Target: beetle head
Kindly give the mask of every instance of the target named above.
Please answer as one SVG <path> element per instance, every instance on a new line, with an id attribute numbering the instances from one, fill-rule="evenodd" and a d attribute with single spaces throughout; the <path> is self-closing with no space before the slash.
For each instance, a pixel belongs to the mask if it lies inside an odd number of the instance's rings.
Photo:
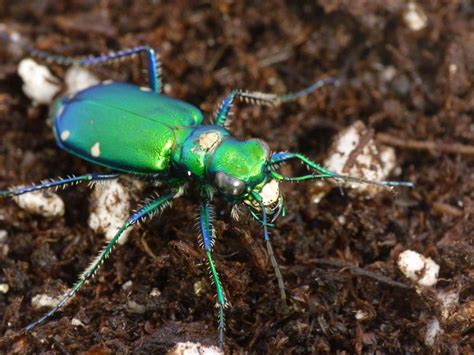
<path id="1" fill-rule="evenodd" d="M 281 205 L 279 188 L 277 180 L 272 180 L 268 173 L 268 169 L 271 157 L 271 153 L 267 144 L 261 140 L 255 139 L 240 141 L 233 138 L 229 138 L 222 141 L 210 157 L 207 171 L 209 180 L 213 186 L 224 198 L 233 203 L 239 203 L 243 202 L 248 207 L 255 211 L 260 211 L 262 206 L 269 210 L 274 208 L 275 205 Z"/>

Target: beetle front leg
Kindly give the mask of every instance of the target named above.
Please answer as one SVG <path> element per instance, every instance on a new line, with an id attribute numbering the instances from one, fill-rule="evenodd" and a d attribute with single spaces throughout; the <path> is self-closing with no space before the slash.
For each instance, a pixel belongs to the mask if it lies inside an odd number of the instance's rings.
<path id="1" fill-rule="evenodd" d="M 251 92 L 239 90 L 234 90 L 228 94 L 219 106 L 214 119 L 214 124 L 221 126 L 226 126 L 230 111 L 236 99 L 239 99 L 252 104 L 270 106 L 274 106 L 283 103 L 290 102 L 307 95 L 327 84 L 336 84 L 338 79 L 330 77 L 325 79 L 319 80 L 307 87 L 297 92 L 280 95 L 270 93 L 256 92 Z"/>
<path id="2" fill-rule="evenodd" d="M 215 233 L 212 225 L 213 217 L 213 212 L 208 202 L 206 201 L 201 205 L 200 209 L 199 218 L 202 242 L 202 245 L 205 251 L 209 268 L 213 282 L 216 288 L 217 301 L 216 305 L 218 308 L 218 320 L 219 342 L 219 346 L 222 348 L 224 344 L 224 336 L 225 326 L 224 309 L 227 304 L 224 292 L 212 256 L 212 249 L 215 237 Z"/>
<path id="3" fill-rule="evenodd" d="M 181 190 L 179 188 L 177 191 L 162 196 L 151 201 L 141 208 L 127 219 L 115 235 L 106 246 L 102 249 L 98 255 L 86 270 L 80 275 L 79 279 L 76 283 L 62 298 L 57 305 L 39 319 L 25 327 L 25 331 L 30 331 L 35 327 L 40 324 L 53 315 L 69 301 L 79 290 L 86 282 L 90 280 L 97 271 L 101 265 L 109 255 L 118 241 L 123 232 L 128 228 L 145 217 L 150 216 L 166 207 L 172 200 L 181 194 Z"/>
<path id="4" fill-rule="evenodd" d="M 16 196 L 31 192 L 47 189 L 54 188 L 63 188 L 68 185 L 72 185 L 77 184 L 83 182 L 87 182 L 91 183 L 95 182 L 102 181 L 117 179 L 121 174 L 87 174 L 80 176 L 74 177 L 69 177 L 64 179 L 60 179 L 48 181 L 41 183 L 41 184 L 22 187 L 13 188 L 6 190 L 0 190 L 0 197 L 5 197 Z"/>

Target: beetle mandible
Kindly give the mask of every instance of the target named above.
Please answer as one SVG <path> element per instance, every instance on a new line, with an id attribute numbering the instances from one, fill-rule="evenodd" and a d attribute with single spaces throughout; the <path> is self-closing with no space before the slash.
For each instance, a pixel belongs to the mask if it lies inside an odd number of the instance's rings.
<path id="1" fill-rule="evenodd" d="M 24 329 L 28 331 L 45 321 L 67 303 L 86 282 L 90 280 L 113 249 L 122 233 L 133 224 L 160 211 L 183 194 L 186 184 L 196 184 L 200 186 L 202 201 L 199 211 L 200 243 L 203 247 L 217 295 L 218 327 L 218 341 L 222 348 L 224 341 L 224 312 L 227 302 L 212 254 L 215 237 L 213 226 L 214 217 L 212 203 L 214 196 L 219 195 L 233 205 L 247 209 L 254 220 L 263 226 L 263 237 L 278 283 L 281 298 L 285 301 L 286 297 L 282 276 L 271 246 L 268 229 L 279 216 L 284 213 L 284 200 L 279 188 L 279 183 L 318 179 L 346 180 L 385 186 L 412 186 L 410 182 L 376 181 L 339 174 L 328 170 L 299 153 L 287 152 L 272 153 L 268 145 L 260 139 L 237 140 L 226 127 L 231 109 L 237 99 L 255 104 L 272 106 L 292 101 L 309 94 L 327 84 L 337 84 L 335 77 L 319 80 L 302 90 L 284 95 L 236 90 L 230 92 L 219 105 L 211 124 L 204 124 L 204 114 L 192 104 L 163 95 L 159 60 L 154 50 L 146 45 L 98 56 L 90 56 L 78 59 L 52 54 L 37 49 L 3 31 L 0 38 L 14 43 L 40 59 L 64 65 L 90 66 L 142 54 L 147 58 L 148 88 L 127 83 L 107 81 L 57 100 L 52 109 L 54 134 L 58 147 L 91 163 L 111 169 L 111 173 L 100 174 L 94 173 L 55 180 L 36 185 L 0 191 L 1 197 L 16 196 L 35 191 L 59 187 L 81 182 L 93 182 L 113 180 L 124 174 L 166 183 L 170 191 L 159 197 L 155 197 L 131 215 L 55 307 Z M 294 177 L 286 176 L 278 172 L 278 166 L 290 160 L 299 160 L 311 170 L 308 174 Z"/>

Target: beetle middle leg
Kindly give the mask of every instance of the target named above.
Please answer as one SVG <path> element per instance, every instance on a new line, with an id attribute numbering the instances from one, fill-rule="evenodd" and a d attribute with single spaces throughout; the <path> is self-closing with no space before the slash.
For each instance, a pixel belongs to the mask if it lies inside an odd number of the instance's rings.
<path id="1" fill-rule="evenodd" d="M 106 246 L 102 249 L 98 255 L 85 271 L 80 275 L 79 279 L 76 283 L 63 297 L 57 305 L 39 319 L 25 327 L 25 331 L 29 331 L 53 315 L 69 301 L 79 290 L 85 283 L 91 279 L 105 260 L 109 255 L 118 241 L 123 232 L 128 228 L 139 221 L 148 216 L 150 216 L 166 207 L 172 200 L 181 194 L 181 189 L 177 189 L 177 190 L 152 200 L 134 213 L 127 219 L 115 235 Z"/>
<path id="2" fill-rule="evenodd" d="M 212 279 L 216 289 L 218 313 L 219 346 L 223 348 L 224 340 L 225 323 L 224 314 L 224 309 L 227 304 L 224 292 L 213 260 L 212 253 L 213 242 L 215 238 L 213 226 L 212 227 L 213 213 L 211 207 L 207 201 L 201 205 L 200 209 L 199 218 L 202 242 L 202 245 L 205 251 Z"/>
<path id="3" fill-rule="evenodd" d="M 93 65 L 133 56 L 140 53 L 145 53 L 147 60 L 147 65 L 148 83 L 151 90 L 156 93 L 162 93 L 161 64 L 161 63 L 155 50 L 148 46 L 138 46 L 133 48 L 110 53 L 98 56 L 85 57 L 77 60 L 77 64 L 87 66 Z"/>
<path id="4" fill-rule="evenodd" d="M 87 182 L 91 183 L 116 179 L 121 175 L 115 173 L 113 174 L 88 174 L 80 176 L 54 180 L 46 181 L 41 184 L 21 187 L 13 188 L 6 190 L 0 190 L 0 197 L 5 197 L 16 196 L 31 192 L 53 188 L 57 189 L 62 187 L 63 188 L 68 185 L 72 185 L 77 184 L 83 182 Z"/>
<path id="5" fill-rule="evenodd" d="M 290 102 L 307 95 L 324 86 L 330 84 L 336 84 L 338 79 L 331 77 L 325 79 L 319 80 L 307 87 L 299 91 L 280 95 L 271 93 L 256 92 L 252 92 L 240 90 L 233 90 L 227 95 L 219 106 L 214 118 L 214 124 L 221 126 L 226 126 L 230 111 L 236 99 L 239 99 L 256 105 L 273 106 L 283 103 Z"/>

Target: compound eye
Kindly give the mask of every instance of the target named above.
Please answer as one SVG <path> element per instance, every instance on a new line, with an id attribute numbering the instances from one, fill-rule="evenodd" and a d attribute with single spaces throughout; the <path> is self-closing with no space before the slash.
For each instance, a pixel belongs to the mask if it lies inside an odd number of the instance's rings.
<path id="1" fill-rule="evenodd" d="M 241 195 L 245 189 L 245 182 L 239 179 L 230 176 L 223 172 L 217 172 L 215 179 L 215 182 L 220 191 L 225 194 L 235 196 Z"/>

